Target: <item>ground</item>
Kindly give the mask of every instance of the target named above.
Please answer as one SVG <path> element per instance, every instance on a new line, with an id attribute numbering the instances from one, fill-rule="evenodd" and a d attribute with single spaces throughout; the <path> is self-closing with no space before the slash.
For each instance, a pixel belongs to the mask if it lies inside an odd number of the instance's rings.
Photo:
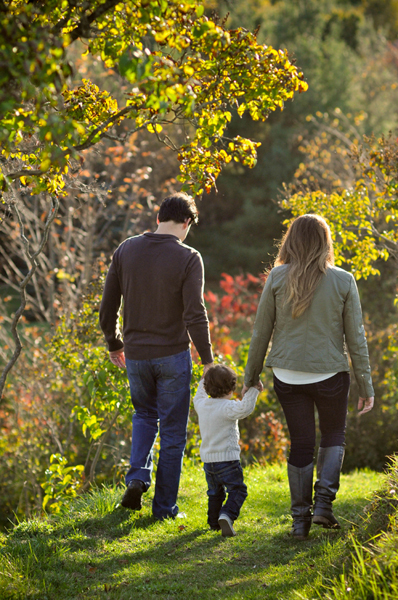
<path id="1" fill-rule="evenodd" d="M 157 598 L 164 600 L 251 599 L 291 599 L 316 597 L 314 590 L 319 582 L 341 572 L 345 541 L 353 529 L 360 525 L 373 492 L 381 485 L 384 475 L 368 471 L 361 471 L 342 476 L 335 512 L 342 525 L 342 531 L 327 531 L 313 525 L 308 541 L 298 542 L 290 538 L 289 492 L 285 465 L 247 467 L 244 472 L 249 494 L 236 525 L 237 537 L 223 539 L 219 533 L 207 530 L 206 517 L 207 495 L 202 466 L 186 464 L 183 473 L 179 498 L 180 517 L 162 522 L 155 522 L 151 516 L 151 490 L 145 496 L 141 512 L 131 512 L 119 506 L 123 487 L 102 488 L 75 500 L 67 511 L 58 516 L 24 522 L 0 539 L 0 600 L 69 600 L 98 599 L 123 600 Z"/>

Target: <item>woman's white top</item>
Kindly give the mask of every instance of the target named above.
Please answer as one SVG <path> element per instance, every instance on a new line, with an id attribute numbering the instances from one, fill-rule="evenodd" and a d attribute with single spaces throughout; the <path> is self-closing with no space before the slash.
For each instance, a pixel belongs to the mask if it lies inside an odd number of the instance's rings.
<path id="1" fill-rule="evenodd" d="M 314 373 L 284 369 L 277 367 L 273 367 L 273 372 L 277 379 L 287 384 L 300 385 L 315 383 L 325 380 L 337 374 L 335 373 Z"/>
<path id="2" fill-rule="evenodd" d="M 199 384 L 193 400 L 194 407 L 198 415 L 200 432 L 202 440 L 200 451 L 200 455 L 203 462 L 219 462 L 239 460 L 240 454 L 238 420 L 246 417 L 254 410 L 259 390 L 253 387 L 249 389 L 240 401 L 223 398 L 212 398 L 206 393 L 202 379 Z"/>

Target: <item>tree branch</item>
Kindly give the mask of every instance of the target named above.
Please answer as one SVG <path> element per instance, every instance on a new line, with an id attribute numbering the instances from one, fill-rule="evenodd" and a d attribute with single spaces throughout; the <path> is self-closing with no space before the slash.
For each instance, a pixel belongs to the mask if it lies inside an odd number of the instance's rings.
<path id="1" fill-rule="evenodd" d="M 398 243 L 390 239 L 379 232 L 372 222 L 370 222 L 371 232 L 375 237 L 379 239 L 382 246 L 396 258 L 398 258 Z"/>
<path id="2" fill-rule="evenodd" d="M 104 122 L 92 131 L 86 140 L 80 144 L 68 148 L 63 151 L 63 156 L 73 151 L 81 151 L 90 147 L 97 143 L 92 140 L 100 133 L 100 139 L 110 134 L 103 130 L 123 116 L 136 109 L 133 107 L 128 106 L 110 117 Z M 47 172 L 40 169 L 21 169 L 21 170 L 5 175 L 10 179 L 15 180 L 23 176 L 38 176 L 43 175 Z M 142 129 L 154 121 L 156 115 L 142 125 L 129 132 L 130 135 Z"/>
<path id="3" fill-rule="evenodd" d="M 0 400 L 2 397 L 6 379 L 8 374 L 16 362 L 22 350 L 22 344 L 17 330 L 17 326 L 26 306 L 26 287 L 35 272 L 38 265 L 36 259 L 43 249 L 47 241 L 49 232 L 51 225 L 55 218 L 59 207 L 59 202 L 57 197 L 51 197 L 51 201 L 52 207 L 47 217 L 43 234 L 42 240 L 36 252 L 30 255 L 29 246 L 29 241 L 26 237 L 24 231 L 24 227 L 21 216 L 16 204 L 11 207 L 16 216 L 20 227 L 20 236 L 25 246 L 25 251 L 31 265 L 30 270 L 21 283 L 19 287 L 20 293 L 20 305 L 13 317 L 11 328 L 11 332 L 15 342 L 15 349 L 13 355 L 4 368 L 0 380 Z"/>
<path id="4" fill-rule="evenodd" d="M 136 109 L 133 107 L 127 106 L 107 119 L 107 120 L 93 130 L 86 140 L 82 143 L 71 147 L 64 151 L 64 154 L 67 154 L 72 151 L 80 151 L 86 149 L 92 145 L 92 140 L 108 126 L 116 121 L 120 118 Z M 146 125 L 142 125 L 141 127 L 136 130 L 140 129 Z"/>
<path id="5" fill-rule="evenodd" d="M 99 6 L 89 15 L 83 14 L 78 25 L 68 34 L 72 42 L 81 37 L 86 38 L 90 37 L 90 26 L 100 17 L 120 3 L 120 0 L 108 0 Z M 59 34 L 62 29 L 68 23 L 63 19 L 52 29 L 55 34 Z"/>
<path id="6" fill-rule="evenodd" d="M 33 169 L 31 170 L 27 169 L 23 169 L 13 173 L 7 174 L 6 177 L 15 180 L 23 176 L 37 176 L 42 175 L 46 172 L 39 169 Z"/>

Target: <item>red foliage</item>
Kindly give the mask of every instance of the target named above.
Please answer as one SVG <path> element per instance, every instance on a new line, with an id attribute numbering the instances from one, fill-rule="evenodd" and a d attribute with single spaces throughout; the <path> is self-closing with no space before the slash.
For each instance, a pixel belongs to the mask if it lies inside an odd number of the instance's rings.
<path id="1" fill-rule="evenodd" d="M 254 456 L 260 464 L 284 461 L 288 444 L 288 440 L 282 423 L 277 417 L 273 411 L 262 412 L 256 416 L 246 419 L 241 426 L 241 438 L 240 443 L 242 450 L 250 456 Z"/>
<path id="2" fill-rule="evenodd" d="M 238 340 L 234 339 L 234 329 L 246 330 L 249 336 L 251 331 L 264 279 L 261 275 L 257 277 L 251 274 L 232 276 L 226 273 L 222 273 L 222 278 L 220 282 L 220 286 L 224 293 L 219 294 L 209 290 L 204 295 L 208 311 L 212 343 L 216 353 L 226 355 L 233 355 L 239 344 Z"/>

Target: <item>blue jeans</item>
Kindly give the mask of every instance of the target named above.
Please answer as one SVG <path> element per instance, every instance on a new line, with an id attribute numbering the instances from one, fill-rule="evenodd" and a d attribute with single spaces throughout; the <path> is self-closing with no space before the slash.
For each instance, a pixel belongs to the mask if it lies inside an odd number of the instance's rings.
<path id="1" fill-rule="evenodd" d="M 291 448 L 288 462 L 295 467 L 302 468 L 313 462 L 316 439 L 315 420 L 315 405 L 318 411 L 321 436 L 320 447 L 344 446 L 348 398 L 350 383 L 350 376 L 348 372 L 339 372 L 333 376 L 318 383 L 296 385 L 283 383 L 274 374 L 274 388 L 285 415 L 291 440 Z"/>
<path id="2" fill-rule="evenodd" d="M 190 351 L 187 350 L 177 354 L 161 358 L 142 360 L 126 359 L 127 372 L 130 386 L 131 398 L 135 410 L 132 419 L 133 424 L 130 468 L 125 478 L 127 486 L 131 480 L 141 480 L 148 490 L 150 485 L 153 466 L 153 447 L 159 431 L 161 439 L 154 498 L 152 508 L 154 516 L 159 519 L 175 516 L 178 512 L 177 499 L 183 456 L 186 443 L 187 426 L 190 401 L 190 386 L 192 367 Z"/>
<path id="3" fill-rule="evenodd" d="M 218 529 L 218 520 L 220 512 L 227 514 L 233 522 L 238 518 L 240 510 L 247 496 L 247 487 L 243 480 L 243 471 L 239 460 L 231 461 L 208 463 L 204 463 L 204 468 L 208 489 L 208 523 L 211 528 Z M 226 495 L 226 490 L 228 493 L 228 498 L 225 504 L 223 505 Z"/>

